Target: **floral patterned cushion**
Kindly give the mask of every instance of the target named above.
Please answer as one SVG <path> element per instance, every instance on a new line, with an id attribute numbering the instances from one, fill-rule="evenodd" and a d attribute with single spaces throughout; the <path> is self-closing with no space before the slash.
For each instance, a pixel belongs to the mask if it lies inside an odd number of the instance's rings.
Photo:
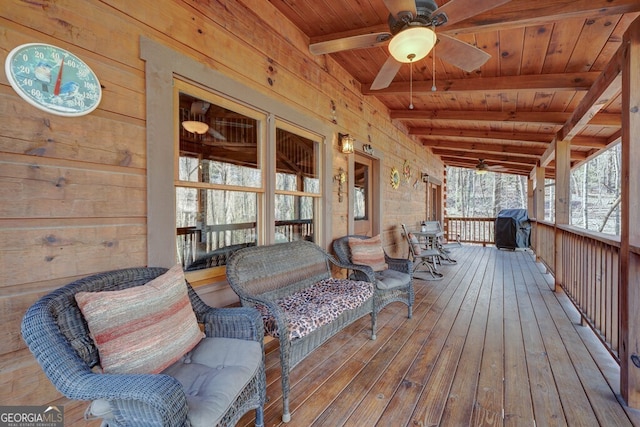
<path id="1" fill-rule="evenodd" d="M 290 339 L 300 338 L 307 335 L 314 330 L 332 321 L 345 311 L 359 307 L 373 295 L 373 286 L 370 282 L 330 278 L 321 281 L 313 286 L 286 297 L 281 298 L 275 301 L 284 310 Z M 265 334 L 276 338 L 280 337 L 275 319 L 267 307 L 260 305 L 256 307 L 261 312 L 265 326 Z"/>

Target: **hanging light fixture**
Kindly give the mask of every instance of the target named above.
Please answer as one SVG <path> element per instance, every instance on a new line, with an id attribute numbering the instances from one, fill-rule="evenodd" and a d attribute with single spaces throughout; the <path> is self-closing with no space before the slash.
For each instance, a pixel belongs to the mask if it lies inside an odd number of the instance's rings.
<path id="1" fill-rule="evenodd" d="M 488 166 L 484 161 L 483 159 L 479 159 L 479 161 L 475 168 L 475 173 L 478 175 L 482 175 L 487 173 L 488 171 Z"/>
<path id="2" fill-rule="evenodd" d="M 200 100 L 191 102 L 190 111 L 188 115 L 189 120 L 182 121 L 183 128 L 189 132 L 201 135 L 206 133 L 209 129 L 209 125 L 202 120 L 206 120 L 205 116 L 211 105 L 209 102 Z"/>
<path id="3" fill-rule="evenodd" d="M 436 43 L 436 35 L 434 31 L 427 27 L 423 26 L 410 26 L 394 36 L 388 46 L 390 53 L 397 61 L 404 63 L 408 63 L 419 60 L 427 56 Z"/>
<path id="4" fill-rule="evenodd" d="M 203 134 L 207 132 L 210 126 L 206 123 L 199 121 L 191 120 L 187 120 L 189 121 L 183 121 L 182 124 L 185 130 L 189 132 L 199 134 Z"/>
<path id="5" fill-rule="evenodd" d="M 340 133 L 338 135 L 338 142 L 342 153 L 347 154 L 355 153 L 354 152 L 355 138 L 354 138 L 348 134 L 344 134 Z"/>

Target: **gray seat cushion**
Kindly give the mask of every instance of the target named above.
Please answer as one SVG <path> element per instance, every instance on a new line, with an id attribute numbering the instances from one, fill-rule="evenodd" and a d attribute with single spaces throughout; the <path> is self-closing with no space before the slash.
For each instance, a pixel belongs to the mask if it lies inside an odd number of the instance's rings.
<path id="1" fill-rule="evenodd" d="M 390 269 L 386 269 L 378 272 L 376 272 L 376 287 L 379 289 L 391 289 L 395 288 L 409 285 L 411 279 L 410 275 L 405 273 Z"/>
<path id="2" fill-rule="evenodd" d="M 204 338 L 194 349 L 164 371 L 162 372 L 175 378 L 184 386 L 188 407 L 188 419 L 192 427 L 216 425 L 220 420 L 228 408 L 258 370 L 262 363 L 262 349 L 259 342 L 225 338 Z"/>

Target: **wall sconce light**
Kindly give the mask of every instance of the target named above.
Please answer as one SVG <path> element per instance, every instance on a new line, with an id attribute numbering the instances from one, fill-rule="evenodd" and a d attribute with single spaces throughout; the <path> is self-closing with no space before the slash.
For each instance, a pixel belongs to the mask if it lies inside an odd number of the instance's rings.
<path id="1" fill-rule="evenodd" d="M 364 152 L 370 155 L 373 155 L 373 148 L 371 144 L 364 144 L 362 148 Z"/>
<path id="2" fill-rule="evenodd" d="M 348 134 L 346 134 L 338 133 L 339 139 L 338 143 L 341 149 L 341 152 L 345 154 L 349 154 L 354 153 L 354 149 L 355 139 Z"/>
<path id="3" fill-rule="evenodd" d="M 338 181 L 338 200 L 340 204 L 343 200 L 343 196 L 344 190 L 343 186 L 347 179 L 346 173 L 342 167 L 338 169 L 338 173 L 334 177 L 334 181 Z"/>

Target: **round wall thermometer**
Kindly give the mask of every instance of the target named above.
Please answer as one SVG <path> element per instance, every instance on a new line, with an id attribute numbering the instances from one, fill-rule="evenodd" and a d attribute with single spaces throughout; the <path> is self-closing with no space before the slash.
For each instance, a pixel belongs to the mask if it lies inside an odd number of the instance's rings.
<path id="1" fill-rule="evenodd" d="M 66 50 L 52 45 L 40 43 L 31 43 L 18 46 L 9 53 L 5 63 L 5 71 L 9 82 L 16 92 L 27 102 L 40 109 L 53 114 L 64 116 L 79 116 L 87 114 L 94 110 L 100 102 L 102 94 L 100 83 L 94 72 L 80 59 L 72 53 Z"/>

